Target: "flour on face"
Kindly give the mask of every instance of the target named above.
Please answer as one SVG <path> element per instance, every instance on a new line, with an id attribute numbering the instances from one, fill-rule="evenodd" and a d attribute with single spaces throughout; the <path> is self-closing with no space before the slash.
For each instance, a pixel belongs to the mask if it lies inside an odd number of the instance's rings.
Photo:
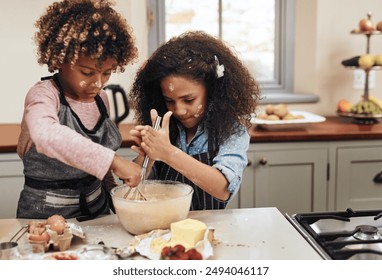
<path id="1" fill-rule="evenodd" d="M 87 84 L 86 81 L 82 81 L 81 80 L 80 85 L 81 88 L 85 88 Z"/>
<path id="2" fill-rule="evenodd" d="M 171 83 L 169 83 L 169 87 L 168 88 L 170 92 L 173 92 L 174 90 L 174 85 Z"/>
<path id="3" fill-rule="evenodd" d="M 203 106 L 202 104 L 201 104 L 197 106 L 197 111 L 194 115 L 195 118 L 199 118 L 202 112 L 201 113 Z"/>

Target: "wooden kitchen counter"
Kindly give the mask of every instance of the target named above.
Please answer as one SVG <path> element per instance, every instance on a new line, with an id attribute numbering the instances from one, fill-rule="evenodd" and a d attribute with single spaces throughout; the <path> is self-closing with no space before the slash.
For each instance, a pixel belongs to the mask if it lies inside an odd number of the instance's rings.
<path id="1" fill-rule="evenodd" d="M 368 125 L 355 124 L 352 119 L 336 117 L 327 117 L 326 122 L 309 124 L 304 127 L 298 128 L 279 130 L 267 130 L 256 127 L 251 127 L 249 131 L 251 136 L 251 143 L 270 142 L 282 142 L 305 141 L 325 141 L 358 140 L 365 140 L 382 139 L 382 121 L 376 124 Z M 17 142 L 20 131 L 20 124 L 0 124 L 0 153 L 11 152 L 16 152 Z M 128 147 L 134 143 L 128 133 L 133 126 L 133 124 L 120 124 L 120 130 L 123 138 L 122 147 Z"/>
<path id="2" fill-rule="evenodd" d="M 298 128 L 279 130 L 268 130 L 252 127 L 250 130 L 251 142 L 275 142 L 298 141 L 331 141 L 354 140 L 365 140 L 382 139 L 382 122 L 368 125 L 357 124 L 352 121 L 354 119 L 337 117 L 326 117 L 326 121 L 319 123 L 314 123 L 308 124 L 304 127 Z"/>

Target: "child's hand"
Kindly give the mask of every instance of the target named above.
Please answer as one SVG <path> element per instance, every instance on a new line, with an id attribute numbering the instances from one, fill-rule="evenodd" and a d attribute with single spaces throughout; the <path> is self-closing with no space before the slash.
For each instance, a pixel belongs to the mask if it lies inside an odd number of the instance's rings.
<path id="1" fill-rule="evenodd" d="M 125 184 L 131 187 L 136 187 L 140 183 L 141 177 L 140 178 L 141 167 L 137 164 L 131 161 L 127 160 L 124 159 L 116 155 L 113 160 L 111 165 L 111 169 L 116 176 L 123 180 Z"/>
<path id="2" fill-rule="evenodd" d="M 132 137 L 132 140 L 137 144 L 131 146 L 131 149 L 140 155 L 144 157 L 145 153 L 141 148 L 140 146 L 142 141 L 141 132 L 144 128 L 144 126 L 140 125 L 137 126 L 135 126 L 135 128 L 130 130 L 129 132 Z"/>
<path id="3" fill-rule="evenodd" d="M 144 125 L 138 125 L 129 131 L 129 132 L 132 137 L 132 141 L 136 143 L 138 145 L 133 145 L 132 144 L 131 149 L 140 155 L 143 156 L 145 155 L 145 151 L 140 147 L 142 140 L 142 131 L 146 129 L 148 127 Z M 154 109 L 153 108 L 150 112 L 151 117 L 152 121 L 152 126 L 154 126 L 155 121 L 158 115 L 157 111 Z"/>
<path id="4" fill-rule="evenodd" d="M 151 126 L 144 126 L 141 132 L 141 149 L 148 155 L 151 160 L 163 160 L 169 152 L 173 147 L 169 139 L 169 128 L 170 118 L 173 112 L 169 111 L 163 117 L 162 123 L 162 127 L 158 130 L 154 130 Z M 150 112 L 152 121 L 154 124 L 158 115 L 155 109 Z"/>

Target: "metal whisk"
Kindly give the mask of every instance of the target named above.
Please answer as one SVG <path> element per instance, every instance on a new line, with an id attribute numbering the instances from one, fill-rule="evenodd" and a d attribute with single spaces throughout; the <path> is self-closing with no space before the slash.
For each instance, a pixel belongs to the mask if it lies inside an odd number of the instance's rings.
<path id="1" fill-rule="evenodd" d="M 131 200 L 147 200 L 145 196 L 142 193 L 139 188 L 143 185 L 146 179 L 146 172 L 149 159 L 149 158 L 146 154 L 145 156 L 142 165 L 140 177 L 141 177 L 141 181 L 139 185 L 137 187 L 133 188 L 130 187 L 126 193 L 125 192 L 124 199 L 126 199 L 128 197 L 132 190 L 133 190 L 133 194 L 131 196 Z M 156 119 L 154 126 L 154 130 L 158 130 L 160 126 L 160 123 L 162 118 L 159 115 Z"/>

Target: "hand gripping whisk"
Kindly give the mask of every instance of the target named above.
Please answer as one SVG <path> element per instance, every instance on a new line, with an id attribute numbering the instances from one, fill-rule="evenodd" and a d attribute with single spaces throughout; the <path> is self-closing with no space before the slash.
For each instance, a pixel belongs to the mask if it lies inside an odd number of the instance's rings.
<path id="1" fill-rule="evenodd" d="M 143 185 L 146 179 L 146 171 L 149 159 L 149 158 L 146 154 L 145 156 L 142 165 L 140 177 L 141 177 L 141 181 L 139 185 L 137 187 L 133 188 L 130 187 L 128 191 L 125 193 L 124 197 L 125 199 L 128 197 L 132 190 L 133 190 L 133 192 L 131 196 L 131 200 L 147 200 L 145 196 L 144 196 L 139 188 Z M 155 129 L 153 130 L 158 130 L 160 126 L 160 123 L 162 118 L 159 115 L 156 120 L 153 128 Z"/>

